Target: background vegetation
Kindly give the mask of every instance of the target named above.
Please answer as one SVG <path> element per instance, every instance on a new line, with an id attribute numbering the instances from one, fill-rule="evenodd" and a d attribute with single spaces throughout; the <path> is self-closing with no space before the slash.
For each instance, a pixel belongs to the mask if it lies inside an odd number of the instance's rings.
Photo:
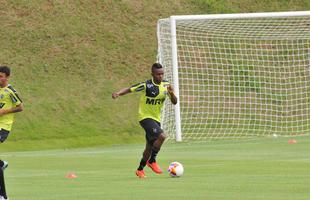
<path id="1" fill-rule="evenodd" d="M 149 67 L 156 59 L 157 48 L 156 29 L 157 20 L 171 15 L 255 12 L 303 10 L 310 10 L 310 2 L 297 0 L 258 0 L 159 0 L 155 1 L 147 0 L 93 0 L 85 1 L 67 0 L 40 0 L 26 1 L 0 0 L 0 22 L 1 26 L 0 41 L 1 52 L 0 57 L 0 64 L 11 66 L 13 71 L 11 83 L 20 93 L 25 105 L 25 111 L 16 115 L 16 121 L 11 135 L 6 144 L 0 146 L 1 150 L 23 150 L 57 148 L 66 148 L 141 142 L 144 140 L 143 133 L 137 122 L 137 95 L 130 95 L 114 101 L 111 97 L 111 92 L 149 78 Z"/>

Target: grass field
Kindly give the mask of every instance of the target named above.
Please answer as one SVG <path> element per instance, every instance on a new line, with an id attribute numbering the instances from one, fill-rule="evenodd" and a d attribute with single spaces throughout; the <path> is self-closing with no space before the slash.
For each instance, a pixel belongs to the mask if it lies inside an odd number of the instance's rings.
<path id="1" fill-rule="evenodd" d="M 185 166 L 184 176 L 180 178 L 170 178 L 167 173 L 157 175 L 146 169 L 148 177 L 144 179 L 137 178 L 134 174 L 144 145 L 126 145 L 98 148 L 40 151 L 2 153 L 1 158 L 9 161 L 9 167 L 6 171 L 7 189 L 10 199 L 17 200 L 51 200 L 60 199 L 64 200 L 81 199 L 87 200 L 104 199 L 132 199 L 136 200 L 143 199 L 209 199 L 236 199 L 295 200 L 308 199 L 310 195 L 309 187 L 310 183 L 309 165 L 310 161 L 310 137 L 299 137 L 296 144 L 287 144 L 288 138 L 268 138 L 257 140 L 235 141 L 218 141 L 195 144 L 186 143 L 180 144 L 166 143 L 160 154 L 158 162 L 165 170 L 171 161 L 179 161 Z M 74 172 L 78 177 L 74 179 L 66 179 L 65 175 L 70 172 Z"/>
<path id="2" fill-rule="evenodd" d="M 11 200 L 70 200 L 81 199 L 85 200 L 118 199 L 169 199 L 204 200 L 221 199 L 238 200 L 261 199 L 290 200 L 309 199 L 310 193 L 309 187 L 310 137 L 300 137 L 297 144 L 287 145 L 288 138 L 230 141 L 216 141 L 197 144 L 187 143 L 176 144 L 167 142 L 159 156 L 159 164 L 166 169 L 171 161 L 180 161 L 185 167 L 185 175 L 176 179 L 170 178 L 168 174 L 156 175 L 146 168 L 148 179 L 139 180 L 134 174 L 143 149 L 143 143 L 143 130 L 137 122 L 138 96 L 133 95 L 115 100 L 111 100 L 111 93 L 119 89 L 150 78 L 149 66 L 156 60 L 157 48 L 156 30 L 157 20 L 174 15 L 306 10 L 310 10 L 310 1 L 276 0 L 251 1 L 247 0 L 185 0 L 163 1 L 138 0 L 129 1 L 97 0 L 85 1 L 67 0 L 45 1 L 39 0 L 25 1 L 0 0 L 0 22 L 2 26 L 0 37 L 1 52 L 0 56 L 1 64 L 12 67 L 12 85 L 18 90 L 25 105 L 25 111 L 17 114 L 13 130 L 8 140 L 0 146 L 0 158 L 9 161 L 9 167 L 5 172 L 8 193 Z M 74 179 L 66 179 L 64 175 L 73 171 L 78 177 Z"/>

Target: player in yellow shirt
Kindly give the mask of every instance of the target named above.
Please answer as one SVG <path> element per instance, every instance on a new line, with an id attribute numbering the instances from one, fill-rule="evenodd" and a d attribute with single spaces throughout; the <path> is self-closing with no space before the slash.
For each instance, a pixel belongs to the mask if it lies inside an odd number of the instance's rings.
<path id="1" fill-rule="evenodd" d="M 23 106 L 22 102 L 17 93 L 12 86 L 8 83 L 10 75 L 10 68 L 6 66 L 0 66 L 0 142 L 3 143 L 7 138 L 11 130 L 14 119 L 14 113 L 23 111 Z M 4 170 L 8 165 L 9 164 L 5 161 L 0 160 L 0 200 L 6 200 L 8 199 L 5 188 L 5 184 L 3 172 Z"/>
<path id="2" fill-rule="evenodd" d="M 144 170 L 143 170 L 146 165 L 150 167 L 155 173 L 161 174 L 162 172 L 156 161 L 156 157 L 166 137 L 160 125 L 160 116 L 162 107 L 167 96 L 170 98 L 171 102 L 175 105 L 177 102 L 177 98 L 174 93 L 172 87 L 169 82 L 163 80 L 164 75 L 164 71 L 162 65 L 158 63 L 153 63 L 151 70 L 152 79 L 146 81 L 132 86 L 127 88 L 124 88 L 112 94 L 112 98 L 115 99 L 123 95 L 133 92 L 142 92 L 140 99 L 139 108 L 139 120 L 140 124 L 144 129 L 146 133 L 146 145 L 144 150 L 143 155 L 138 168 L 136 171 L 136 175 L 141 178 L 145 178 L 146 176 Z"/>

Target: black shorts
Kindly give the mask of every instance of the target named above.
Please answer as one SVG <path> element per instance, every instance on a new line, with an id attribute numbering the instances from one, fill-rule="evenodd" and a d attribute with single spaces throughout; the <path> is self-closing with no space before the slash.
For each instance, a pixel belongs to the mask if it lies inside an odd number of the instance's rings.
<path id="1" fill-rule="evenodd" d="M 159 135 L 163 133 L 163 131 L 160 126 L 160 123 L 152 119 L 148 118 L 147 118 L 140 121 L 140 125 L 142 126 L 146 133 L 146 140 L 149 144 L 153 144 L 155 140 L 159 137 Z"/>
<path id="2" fill-rule="evenodd" d="M 7 138 L 10 132 L 9 131 L 4 129 L 0 129 L 0 142 L 3 143 Z"/>

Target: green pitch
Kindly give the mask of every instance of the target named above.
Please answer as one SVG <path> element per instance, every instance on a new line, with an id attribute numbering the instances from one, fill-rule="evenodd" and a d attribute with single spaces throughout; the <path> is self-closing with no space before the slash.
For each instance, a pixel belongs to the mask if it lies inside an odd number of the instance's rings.
<path id="1" fill-rule="evenodd" d="M 9 167 L 5 172 L 7 183 L 7 189 L 10 199 L 17 200 L 53 200 L 57 199 L 66 200 L 80 199 L 87 200 L 116 199 L 131 200 L 159 199 L 210 200 L 228 199 L 233 200 L 302 200 L 308 200 L 310 196 L 310 174 L 309 170 L 310 162 L 310 137 L 305 137 L 296 138 L 298 144 L 287 144 L 288 138 L 266 139 L 239 141 L 220 141 L 195 144 L 179 144 L 167 143 L 163 146 L 158 162 L 165 170 L 171 161 L 180 161 L 184 166 L 185 172 L 182 178 L 170 178 L 167 173 L 156 175 L 146 168 L 147 179 L 140 179 L 135 176 L 134 172 L 140 159 L 140 155 L 144 145 L 115 146 L 103 148 L 47 151 L 18 152 L 2 153 L 1 158 L 9 161 Z M 73 171 L 78 177 L 74 179 L 68 179 L 64 176 Z"/>

